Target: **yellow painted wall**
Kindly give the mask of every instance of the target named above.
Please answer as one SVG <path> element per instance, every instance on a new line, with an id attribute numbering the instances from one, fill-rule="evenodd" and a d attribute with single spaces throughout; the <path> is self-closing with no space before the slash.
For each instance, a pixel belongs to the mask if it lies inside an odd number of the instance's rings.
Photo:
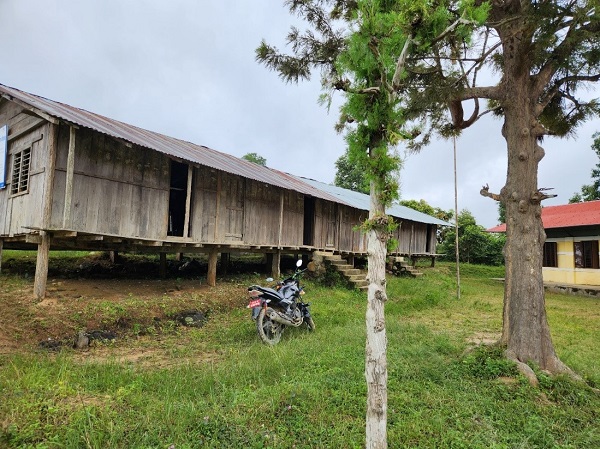
<path id="1" fill-rule="evenodd" d="M 566 239 L 556 240 L 557 244 L 557 255 L 558 267 L 543 267 L 543 278 L 545 282 L 586 285 L 595 285 L 600 286 L 600 269 L 589 269 L 575 268 L 574 250 L 573 245 L 576 239 L 570 238 L 564 238 Z"/>

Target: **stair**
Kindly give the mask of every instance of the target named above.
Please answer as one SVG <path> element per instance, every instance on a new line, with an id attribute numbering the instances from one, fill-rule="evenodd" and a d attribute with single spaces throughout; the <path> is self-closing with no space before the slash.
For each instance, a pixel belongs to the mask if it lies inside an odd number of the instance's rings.
<path id="1" fill-rule="evenodd" d="M 403 275 L 407 275 L 416 278 L 424 275 L 419 271 L 407 262 L 405 261 L 403 257 L 392 257 L 388 263 L 388 267 L 392 273 L 399 276 Z"/>
<path id="2" fill-rule="evenodd" d="M 347 263 L 340 255 L 326 252 L 315 252 L 319 255 L 324 258 L 323 259 L 327 261 L 351 283 L 356 288 L 360 290 L 367 290 L 368 286 L 368 283 L 366 279 L 367 274 L 365 270 L 358 269 Z"/>

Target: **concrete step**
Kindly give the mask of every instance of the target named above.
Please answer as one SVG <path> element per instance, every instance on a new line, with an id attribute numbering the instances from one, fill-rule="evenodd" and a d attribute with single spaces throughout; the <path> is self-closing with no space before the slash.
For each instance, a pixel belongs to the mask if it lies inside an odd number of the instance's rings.
<path id="1" fill-rule="evenodd" d="M 346 276 L 349 276 L 360 275 L 364 273 L 359 269 L 353 268 L 348 268 L 350 269 L 345 269 L 339 270 L 340 272 Z"/>

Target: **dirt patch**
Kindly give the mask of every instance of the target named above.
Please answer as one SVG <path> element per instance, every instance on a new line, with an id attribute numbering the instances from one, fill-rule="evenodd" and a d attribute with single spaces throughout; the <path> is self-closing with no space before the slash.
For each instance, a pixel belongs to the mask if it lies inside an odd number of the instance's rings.
<path id="1" fill-rule="evenodd" d="M 210 315 L 245 306 L 247 284 L 234 277 L 222 278 L 216 287 L 208 287 L 198 270 L 183 271 L 174 268 L 167 279 L 160 279 L 152 273 L 158 268 L 143 258 L 138 265 L 134 258 L 120 260 L 119 264 L 112 266 L 103 256 L 88 256 L 82 259 L 61 257 L 51 260 L 51 276 L 48 280 L 46 298 L 40 302 L 33 298 L 33 278 L 30 272 L 31 261 L 27 258 L 11 260 L 0 276 L 0 354 L 34 350 L 56 350 L 74 345 L 78 332 L 109 331 L 115 333 L 119 338 L 152 336 L 156 338 L 186 324 L 185 319 L 177 321 L 177 314 L 183 311 L 197 311 L 210 320 Z M 161 364 L 169 362 L 160 355 L 161 350 L 116 348 L 104 348 L 98 346 L 80 356 L 82 360 L 92 360 L 92 353 L 99 357 L 116 357 L 142 364 Z M 106 277 L 111 271 L 115 277 Z"/>

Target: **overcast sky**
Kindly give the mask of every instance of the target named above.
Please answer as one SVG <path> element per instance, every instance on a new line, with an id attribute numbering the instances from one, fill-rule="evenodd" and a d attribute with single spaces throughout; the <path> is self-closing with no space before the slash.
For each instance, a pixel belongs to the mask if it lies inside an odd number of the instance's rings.
<path id="1" fill-rule="evenodd" d="M 254 51 L 262 39 L 285 50 L 285 36 L 294 20 L 278 0 L 0 0 L 0 40 L 1 44 L 0 83 L 91 111 L 147 129 L 182 139 L 240 157 L 253 151 L 266 158 L 269 167 L 332 184 L 335 174 L 335 161 L 345 151 L 344 139 L 332 129 L 337 117 L 337 107 L 329 111 L 316 103 L 321 90 L 317 74 L 313 81 L 296 85 L 282 83 L 277 75 L 255 61 Z M 458 210 L 469 209 L 483 226 L 493 227 L 498 221 L 497 203 L 478 194 L 485 183 L 497 194 L 506 181 L 506 145 L 500 133 L 501 121 L 488 117 L 466 131 L 457 141 L 458 165 Z M 576 140 L 546 139 L 543 145 L 547 153 L 540 165 L 539 187 L 553 187 L 558 198 L 546 201 L 544 205 L 563 204 L 585 183 L 590 183 L 590 171 L 599 160 L 591 148 L 593 132 L 600 130 L 598 121 L 581 126 Z M 454 209 L 453 147 L 451 141 L 436 141 L 417 155 L 407 156 L 401 175 L 402 199 L 423 199 L 435 207 Z"/>

